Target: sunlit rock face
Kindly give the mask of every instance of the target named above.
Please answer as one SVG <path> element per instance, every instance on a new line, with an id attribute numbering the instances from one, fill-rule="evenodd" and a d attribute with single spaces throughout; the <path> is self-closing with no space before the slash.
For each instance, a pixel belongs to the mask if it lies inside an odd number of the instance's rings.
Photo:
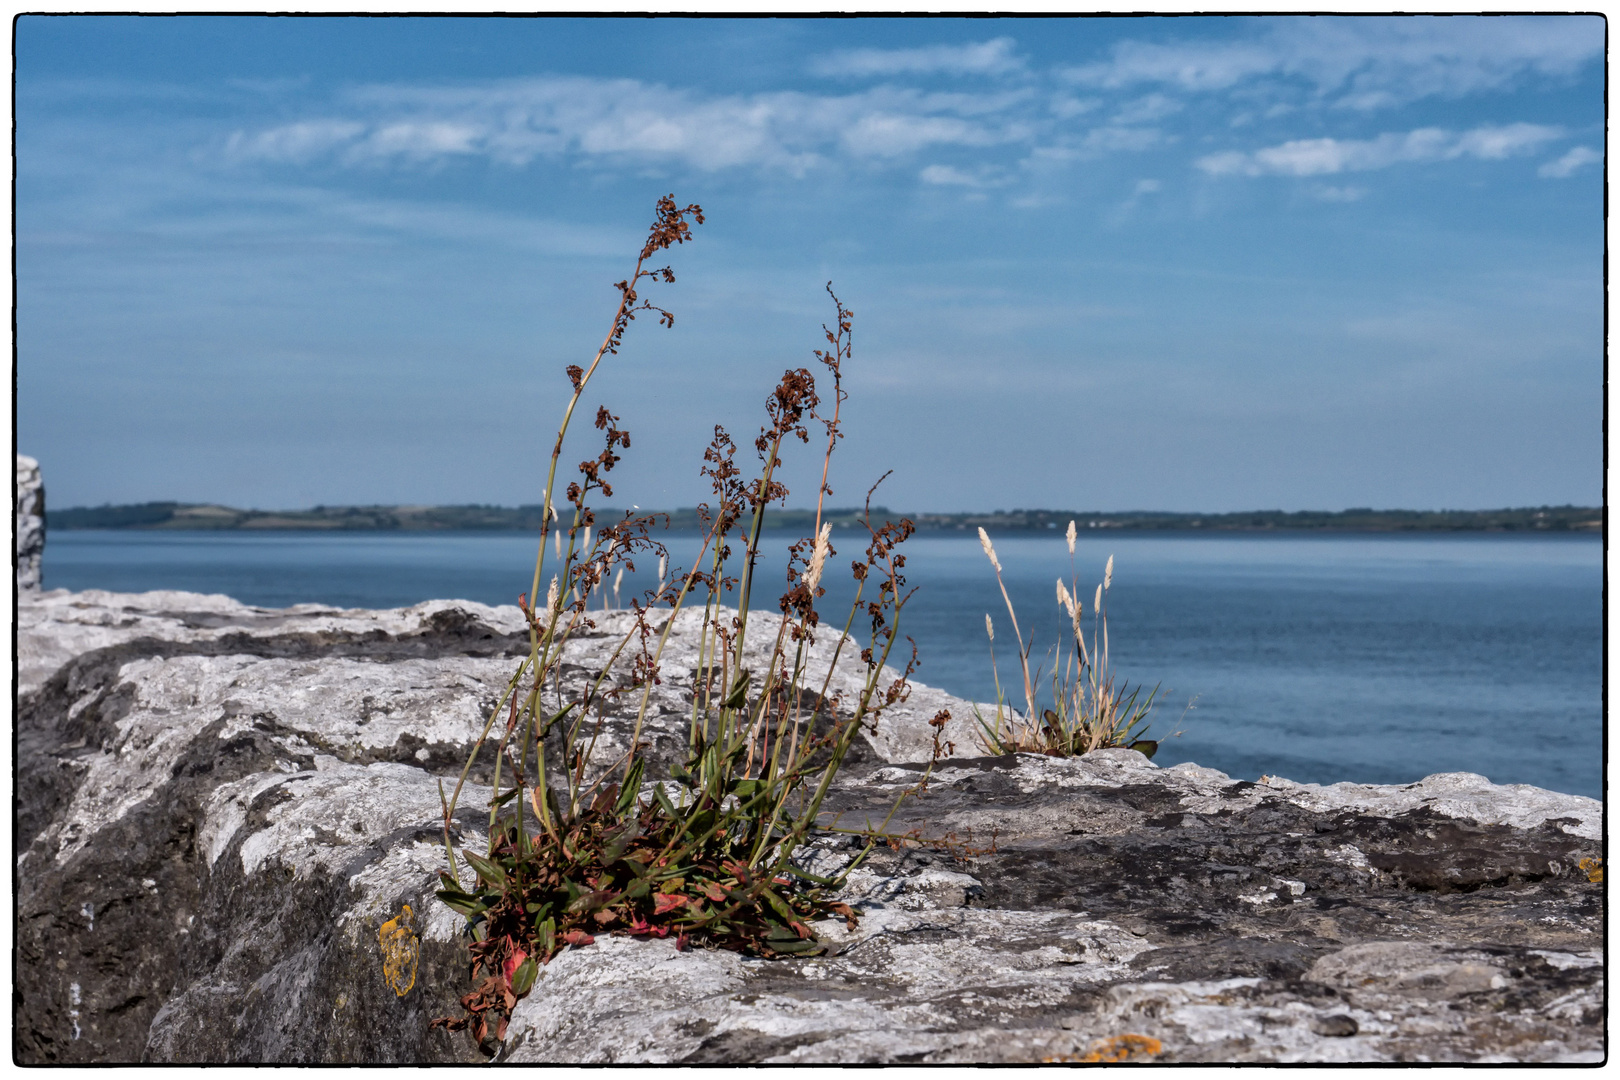
<path id="1" fill-rule="evenodd" d="M 855 752 L 826 806 L 843 827 L 878 823 L 923 776 L 934 740 L 926 719 L 949 707 L 956 750 L 895 813 L 888 830 L 914 839 L 873 850 L 844 890 L 861 919 L 815 927 L 836 949 L 825 957 L 768 961 L 654 940 L 609 937 L 560 954 L 517 1007 L 498 1057 L 511 1062 L 1034 1062 L 1132 1059 L 1167 1062 L 1598 1061 L 1602 1054 L 1602 886 L 1590 878 L 1601 848 L 1601 806 L 1594 800 L 1446 773 L 1403 787 L 1237 780 L 1191 764 L 1160 769 L 1132 750 L 1102 750 L 1078 759 L 974 756 L 970 704 L 919 686 Z M 467 1037 L 429 1026 L 469 990 L 460 920 L 432 897 L 443 858 L 440 783 L 452 785 L 527 642 L 518 610 L 445 600 L 392 611 L 251 608 L 219 595 L 26 593 L 19 612 L 16 1057 L 21 1063 L 481 1061 Z M 673 630 L 645 728 L 655 773 L 680 756 L 697 666 L 696 623 L 684 614 Z M 564 657 L 567 678 L 590 678 L 609 657 L 629 617 L 606 612 Z M 856 651 L 822 639 L 811 650 L 810 682 L 849 692 L 863 673 Z M 460 843 L 477 848 L 486 826 L 490 760 L 479 760 L 455 818 Z M 641 690 L 632 688 L 607 713 L 594 754 L 607 762 L 627 746 Z M 803 855 L 807 871 L 836 873 L 860 851 L 847 836 L 825 836 Z M 777 628 L 758 621 L 762 652 Z"/>
<path id="2" fill-rule="evenodd" d="M 36 590 L 41 587 L 42 575 L 41 563 L 45 541 L 44 490 L 38 461 L 30 457 L 17 454 L 15 478 L 16 499 L 15 552 L 17 565 L 16 583 L 19 590 Z"/>

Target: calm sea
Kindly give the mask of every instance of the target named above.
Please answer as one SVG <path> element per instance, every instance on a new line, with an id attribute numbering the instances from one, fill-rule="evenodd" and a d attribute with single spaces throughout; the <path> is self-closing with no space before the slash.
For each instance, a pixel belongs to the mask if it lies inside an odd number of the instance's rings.
<path id="1" fill-rule="evenodd" d="M 1157 762 L 1195 761 L 1247 779 L 1269 773 L 1307 782 L 1405 783 L 1434 772 L 1466 770 L 1513 782 L 1601 798 L 1603 778 L 1603 550 L 1599 537 L 1174 535 L 1082 534 L 1073 566 L 1087 608 L 1110 553 L 1116 557 L 1109 606 L 1114 669 L 1129 682 L 1161 687 L 1153 734 L 1184 733 L 1163 743 Z M 346 607 L 392 607 L 440 597 L 513 604 L 531 580 L 535 541 L 517 534 L 225 533 L 70 531 L 49 533 L 44 562 L 46 588 L 216 592 L 262 607 L 314 602 Z M 902 619 L 922 658 L 918 679 L 981 702 L 994 697 L 983 615 L 995 618 L 1003 687 L 1019 686 L 1005 606 L 984 553 L 969 535 L 917 537 L 906 544 L 908 582 L 918 588 Z M 1054 581 L 1072 572 L 1065 542 L 1056 535 L 995 538 L 1005 580 L 1036 660 L 1056 644 L 1060 629 Z M 835 567 L 846 567 L 864 546 L 853 532 L 834 534 Z M 825 621 L 849 595 L 845 571 L 822 603 Z M 677 564 L 696 553 L 695 536 L 667 534 Z M 651 578 L 650 560 L 624 585 L 624 596 Z M 781 582 L 781 556 L 761 580 Z M 777 536 L 769 550 L 780 551 L 793 537 Z"/>

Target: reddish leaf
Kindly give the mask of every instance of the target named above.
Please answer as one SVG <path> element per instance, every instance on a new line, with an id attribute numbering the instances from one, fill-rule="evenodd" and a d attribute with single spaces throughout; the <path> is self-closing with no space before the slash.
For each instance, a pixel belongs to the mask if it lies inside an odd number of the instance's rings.
<path id="1" fill-rule="evenodd" d="M 522 948 L 516 948 L 512 952 L 502 968 L 502 977 L 506 982 L 510 983 L 513 973 L 528 955 Z"/>
<path id="2" fill-rule="evenodd" d="M 676 894 L 657 894 L 655 898 L 655 915 L 662 915 L 686 905 L 688 901 L 687 896 Z"/>
<path id="3" fill-rule="evenodd" d="M 583 931 L 575 929 L 566 932 L 560 935 L 560 939 L 565 945 L 584 946 L 594 944 L 594 937 Z"/>
<path id="4" fill-rule="evenodd" d="M 661 926 L 653 926 L 643 920 L 637 919 L 629 927 L 627 932 L 634 936 L 648 936 L 667 937 L 670 928 Z"/>

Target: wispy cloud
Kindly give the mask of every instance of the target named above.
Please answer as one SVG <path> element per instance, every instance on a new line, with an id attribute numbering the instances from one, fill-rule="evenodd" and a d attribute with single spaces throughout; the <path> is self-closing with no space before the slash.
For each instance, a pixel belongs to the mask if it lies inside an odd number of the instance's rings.
<path id="1" fill-rule="evenodd" d="M 1015 53 L 1016 42 L 1011 37 L 1000 37 L 983 42 L 959 46 L 945 45 L 889 50 L 868 48 L 838 51 L 814 58 L 810 64 L 811 73 L 832 77 L 879 77 L 905 75 L 1004 75 L 1025 70 L 1025 61 Z"/>
<path id="2" fill-rule="evenodd" d="M 1510 87 L 1526 77 L 1565 78 L 1603 57 L 1604 23 L 1597 17 L 1454 17 L 1314 18 L 1267 19 L 1253 36 L 1236 41 L 1159 43 L 1130 40 L 1115 44 L 1107 60 L 1068 69 L 1064 75 L 1075 84 L 1115 89 L 1155 83 L 1193 92 L 1225 90 L 1267 79 L 1297 81 L 1312 87 L 1319 98 L 1344 107 L 1366 109 L 1396 106 L 1430 96 L 1454 97 Z"/>
<path id="3" fill-rule="evenodd" d="M 936 164 L 925 167 L 919 174 L 919 179 L 926 184 L 941 186 L 955 186 L 976 189 L 980 189 L 1004 186 L 1011 182 L 1008 178 L 990 170 L 967 171 L 953 166 Z"/>
<path id="4" fill-rule="evenodd" d="M 837 96 L 787 92 L 716 96 L 628 80 L 544 77 L 457 87 L 372 86 L 349 96 L 349 118 L 298 122 L 231 134 L 224 149 L 229 158 L 301 164 L 325 155 L 350 165 L 429 160 L 458 155 L 479 155 L 504 164 L 523 165 L 538 157 L 570 154 L 582 157 L 677 161 L 707 171 L 739 166 L 767 167 L 801 173 L 833 157 L 892 160 L 934 146 L 984 147 L 1031 137 L 1015 108 L 1027 100 L 1026 93 L 950 94 L 891 87 Z"/>
<path id="5" fill-rule="evenodd" d="M 1196 162 L 1198 168 L 1211 175 L 1281 175 L 1301 177 L 1380 169 L 1403 163 L 1436 162 L 1468 157 L 1493 160 L 1528 153 L 1563 135 L 1559 128 L 1523 123 L 1494 127 L 1482 127 L 1458 134 L 1437 128 L 1422 128 L 1404 134 L 1388 133 L 1366 140 L 1342 140 L 1327 138 L 1296 140 L 1249 153 L 1231 151 L 1205 156 Z"/>
<path id="6" fill-rule="evenodd" d="M 1313 194 L 1319 201 L 1345 203 L 1359 201 L 1367 194 L 1367 189 L 1356 186 L 1339 186 L 1323 185 L 1313 190 Z"/>
<path id="7" fill-rule="evenodd" d="M 255 133 L 234 132 L 226 142 L 226 154 L 233 158 L 260 158 L 301 164 L 350 144 L 364 132 L 366 126 L 355 121 L 333 120 L 315 120 L 295 122 Z"/>
<path id="8" fill-rule="evenodd" d="M 1120 125 L 1135 125 L 1153 122 L 1174 114 L 1184 108 L 1181 103 L 1158 93 L 1153 93 L 1127 103 L 1113 116 L 1113 123 Z"/>
<path id="9" fill-rule="evenodd" d="M 684 167 L 706 172 L 746 169 L 797 177 L 830 167 L 895 168 L 929 185 L 981 186 L 1031 161 L 1070 162 L 1164 150 L 1189 141 L 1200 93 L 1230 90 L 1242 114 L 1227 125 L 1269 134 L 1248 136 L 1263 149 L 1204 153 L 1194 165 L 1209 175 L 1328 175 L 1419 162 L 1498 159 L 1532 152 L 1562 135 L 1558 128 L 1525 123 L 1478 127 L 1461 133 L 1427 127 L 1369 138 L 1337 138 L 1322 105 L 1364 108 L 1505 87 L 1526 77 L 1564 78 L 1601 55 L 1601 23 L 1587 18 L 1275 19 L 1256 22 L 1249 37 L 1225 41 L 1121 42 L 1103 62 L 1055 72 L 1031 69 L 1009 36 L 970 44 L 829 52 L 811 62 L 817 74 L 893 79 L 843 94 L 794 89 L 723 93 L 632 79 L 557 75 L 451 84 L 376 84 L 310 102 L 310 115 L 237 130 L 214 144 L 228 161 L 359 167 L 428 166 L 462 157 L 519 168 L 545 158 L 606 168 Z M 941 89 L 938 76 L 1015 75 L 1011 82 Z M 1543 177 L 1566 177 L 1590 162 L 1579 154 L 1544 166 Z M 1310 138 L 1294 138 L 1302 110 L 1311 110 Z M 927 157 L 945 150 L 957 152 L 937 166 Z"/>
<path id="10" fill-rule="evenodd" d="M 1567 178 L 1585 165 L 1600 163 L 1603 159 L 1602 154 L 1588 147 L 1580 146 L 1571 149 L 1560 158 L 1542 165 L 1538 170 L 1539 177 L 1562 179 Z"/>

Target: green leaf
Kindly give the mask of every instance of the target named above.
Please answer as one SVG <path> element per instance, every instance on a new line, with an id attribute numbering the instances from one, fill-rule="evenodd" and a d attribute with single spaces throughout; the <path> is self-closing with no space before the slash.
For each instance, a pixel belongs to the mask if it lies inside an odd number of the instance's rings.
<path id="1" fill-rule="evenodd" d="M 795 936 L 794 940 L 790 941 L 771 938 L 768 942 L 769 948 L 777 952 L 799 955 L 818 954 L 825 951 L 825 946 L 820 942 L 813 939 L 799 939 Z"/>
<path id="2" fill-rule="evenodd" d="M 1143 754 L 1150 759 L 1154 756 L 1159 745 L 1157 740 L 1151 740 L 1141 739 L 1130 744 L 1129 748 L 1137 751 Z"/>
<path id="3" fill-rule="evenodd" d="M 721 703 L 722 709 L 736 709 L 745 705 L 751 681 L 751 673 L 746 669 L 740 669 L 732 687 L 726 698 Z"/>
<path id="4" fill-rule="evenodd" d="M 623 817 L 628 814 L 635 808 L 644 770 L 644 759 L 638 756 L 632 764 L 629 770 L 615 808 L 616 816 Z"/>
<path id="5" fill-rule="evenodd" d="M 620 836 L 609 841 L 601 853 L 601 862 L 604 867 L 610 867 L 619 860 L 631 842 L 632 838 Z"/>
<path id="6" fill-rule="evenodd" d="M 511 982 L 511 990 L 514 996 L 520 997 L 528 993 L 535 981 L 538 974 L 538 966 L 533 957 L 528 957 L 514 970 Z"/>
<path id="7" fill-rule="evenodd" d="M 506 886 L 506 875 L 499 865 L 473 854 L 469 850 L 463 849 L 463 856 L 474 869 L 478 876 L 493 885 L 503 888 Z"/>
<path id="8" fill-rule="evenodd" d="M 542 739 L 549 733 L 551 729 L 563 719 L 579 703 L 577 701 L 569 703 L 562 709 L 551 717 L 543 726 L 542 730 L 539 732 L 538 737 Z"/>
<path id="9" fill-rule="evenodd" d="M 487 906 L 477 898 L 458 891 L 450 890 L 437 891 L 436 896 L 453 910 L 470 918 L 487 910 Z"/>
<path id="10" fill-rule="evenodd" d="M 611 890 L 593 890 L 582 894 L 568 905 L 566 912 L 572 914 L 587 914 L 600 908 L 610 901 L 616 899 L 616 894 Z"/>
<path id="11" fill-rule="evenodd" d="M 799 917 L 786 902 L 773 889 L 765 888 L 762 894 L 775 912 L 789 922 L 796 921 Z"/>
<path id="12" fill-rule="evenodd" d="M 653 789 L 654 799 L 671 819 L 679 820 L 679 814 L 660 784 Z"/>
<path id="13" fill-rule="evenodd" d="M 520 789 L 514 788 L 497 797 L 492 800 L 492 805 L 499 806 L 506 804 L 518 794 Z"/>
<path id="14" fill-rule="evenodd" d="M 687 835 L 693 839 L 706 836 L 714 827 L 718 819 L 718 814 L 715 810 L 711 809 L 702 812 L 695 816 L 686 828 Z"/>

